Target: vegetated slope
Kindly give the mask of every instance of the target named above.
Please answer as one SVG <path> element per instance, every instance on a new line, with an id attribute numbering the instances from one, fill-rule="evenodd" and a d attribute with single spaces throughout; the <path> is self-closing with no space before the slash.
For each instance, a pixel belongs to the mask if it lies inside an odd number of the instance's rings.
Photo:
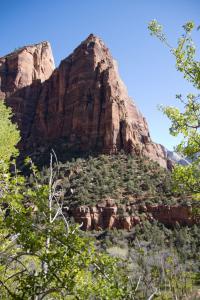
<path id="1" fill-rule="evenodd" d="M 58 178 L 62 186 L 65 190 L 65 196 L 67 203 L 73 206 L 82 205 L 91 205 L 96 204 L 108 198 L 114 199 L 119 204 L 127 204 L 131 201 L 135 202 L 138 199 L 144 199 L 162 203 L 162 201 L 169 199 L 169 202 L 175 195 L 172 190 L 171 174 L 156 163 L 148 159 L 137 156 L 126 155 L 121 153 L 117 155 L 107 155 L 91 156 L 87 158 L 81 158 L 73 159 L 64 163 L 59 163 L 58 168 L 59 173 Z M 43 179 L 48 179 L 48 169 L 43 169 L 42 173 Z"/>
<path id="2" fill-rule="evenodd" d="M 101 230 L 106 228 L 113 229 L 113 228 L 129 230 L 137 224 L 147 220 L 151 221 L 157 220 L 169 226 L 175 226 L 176 222 L 182 225 L 192 225 L 199 222 L 199 217 L 193 213 L 194 207 L 190 205 L 191 197 L 183 192 L 182 195 L 173 192 L 172 184 L 171 173 L 154 162 L 146 158 L 137 156 L 126 155 L 121 153 L 116 155 L 105 155 L 93 156 L 86 158 L 81 158 L 73 159 L 64 163 L 59 163 L 55 169 L 55 188 L 60 191 L 64 200 L 66 210 L 66 214 L 74 218 L 76 222 L 82 224 L 82 230 Z M 44 168 L 41 172 L 42 181 L 48 182 L 49 170 Z"/>
<path id="3" fill-rule="evenodd" d="M 101 228 L 90 227 L 84 229 L 99 229 L 82 233 L 96 238 L 96 247 L 101 251 L 105 251 L 113 256 L 123 258 L 122 263 L 126 268 L 130 280 L 126 288 L 130 290 L 130 297 L 125 299 L 134 299 L 141 300 L 148 299 L 156 290 L 158 299 L 188 299 L 189 295 L 194 295 L 198 294 L 200 260 L 199 225 L 181 227 L 177 221 L 169 228 L 158 222 L 153 218 L 148 218 L 144 207 L 167 207 L 167 215 L 171 214 L 170 207 L 177 207 L 180 215 L 182 207 L 188 207 L 192 200 L 185 194 L 180 195 L 173 193 L 171 173 L 162 168 L 156 163 L 144 158 L 122 154 L 116 155 L 101 155 L 94 157 L 72 159 L 64 163 L 60 163 L 54 168 L 55 184 L 59 190 L 63 190 L 63 196 L 67 207 L 76 213 L 79 206 L 85 211 L 85 216 L 78 220 L 84 225 L 85 220 L 89 218 L 88 214 L 92 215 L 98 214 L 91 210 L 99 204 L 99 208 L 111 210 L 110 223 L 106 221 L 109 215 L 104 214 Z M 139 218 L 139 222 L 131 227 L 119 227 L 126 230 L 121 230 L 116 226 L 113 230 L 109 230 L 112 219 L 117 219 L 118 213 L 123 221 L 131 217 L 132 212 L 125 210 L 132 203 L 139 209 L 133 213 Z M 43 180 L 47 183 L 49 170 L 44 168 L 41 173 Z M 109 202 L 110 207 L 104 207 L 104 202 Z M 76 215 L 72 215 L 76 221 Z M 87 207 L 88 211 L 83 209 Z"/>

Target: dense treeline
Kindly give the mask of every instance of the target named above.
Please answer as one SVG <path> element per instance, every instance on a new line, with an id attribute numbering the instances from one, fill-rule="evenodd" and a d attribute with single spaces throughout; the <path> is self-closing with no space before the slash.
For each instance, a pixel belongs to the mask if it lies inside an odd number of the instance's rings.
<path id="1" fill-rule="evenodd" d="M 200 278 L 199 274 L 200 268 L 200 243 L 199 238 L 200 230 L 199 226 L 194 226 L 190 228 L 186 227 L 182 228 L 177 225 L 175 229 L 170 229 L 156 222 L 152 224 L 145 222 L 140 226 L 138 225 L 129 232 L 118 230 L 106 231 L 102 233 L 95 233 L 98 247 L 105 250 L 112 255 L 123 259 L 132 282 L 141 282 L 138 286 L 136 299 L 148 299 L 156 290 L 160 292 L 153 299 L 196 299 L 195 292 L 192 298 L 188 298 L 192 293 L 191 291 L 196 289 L 200 283 Z"/>
<path id="2" fill-rule="evenodd" d="M 178 196 L 183 202 L 186 198 L 184 192 L 182 194 L 173 192 L 173 186 L 170 172 L 160 167 L 157 163 L 141 157 L 133 156 L 121 153 L 117 155 L 99 155 L 96 157 L 81 158 L 63 163 L 58 163 L 56 178 L 63 189 L 64 193 L 65 203 L 69 205 L 91 205 L 108 198 L 114 199 L 116 203 L 128 203 L 142 198 L 146 201 L 154 203 L 175 203 Z M 41 172 L 41 182 L 47 183 L 48 179 L 49 169 L 45 167 Z"/>

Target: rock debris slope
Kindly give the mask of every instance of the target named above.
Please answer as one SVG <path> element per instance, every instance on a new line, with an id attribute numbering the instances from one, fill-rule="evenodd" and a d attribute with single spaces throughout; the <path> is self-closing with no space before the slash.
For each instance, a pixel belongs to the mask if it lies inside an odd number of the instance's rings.
<path id="1" fill-rule="evenodd" d="M 122 150 L 128 153 L 134 153 L 148 157 L 157 162 L 163 167 L 167 167 L 167 161 L 164 149 L 161 145 L 152 142 L 146 121 L 128 94 L 126 88 L 119 75 L 117 65 L 110 52 L 101 39 L 92 34 L 77 47 L 74 52 L 61 62 L 59 67 L 55 69 L 50 44 L 46 42 L 31 46 L 24 47 L 0 59 L 0 98 L 5 99 L 12 108 L 22 134 L 21 149 L 27 148 L 32 149 L 40 145 L 60 139 L 64 139 L 67 145 L 66 150 L 70 149 L 82 152 L 92 151 L 102 153 L 115 153 Z"/>

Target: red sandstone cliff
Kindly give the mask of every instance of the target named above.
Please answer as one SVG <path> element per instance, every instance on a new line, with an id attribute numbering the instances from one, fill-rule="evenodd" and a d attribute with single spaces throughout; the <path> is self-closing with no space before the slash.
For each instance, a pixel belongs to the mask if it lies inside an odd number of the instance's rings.
<path id="1" fill-rule="evenodd" d="M 116 63 L 113 59 L 109 51 L 102 41 L 94 35 L 91 35 L 79 45 L 69 57 L 63 60 L 58 68 L 53 71 L 54 67 L 50 44 L 45 42 L 37 45 L 26 47 L 0 59 L 0 97 L 6 100 L 13 109 L 22 134 L 22 148 L 32 148 L 45 142 L 52 142 L 59 138 L 65 138 L 68 149 L 82 151 L 92 151 L 110 153 L 114 153 L 122 149 L 128 152 L 135 152 L 140 155 L 144 155 L 158 162 L 163 167 L 167 166 L 165 153 L 162 146 L 152 142 L 146 121 L 133 102 L 129 97 L 125 86 L 119 76 Z"/>
<path id="2" fill-rule="evenodd" d="M 20 129 L 23 140 L 23 145 L 27 142 L 26 138 L 30 135 L 33 120 L 35 115 L 36 107 L 39 96 L 42 89 L 42 83 L 50 77 L 55 67 L 50 44 L 47 42 L 42 42 L 42 43 L 30 46 L 26 46 L 19 49 L 12 53 L 0 58 L 0 99 L 6 99 L 6 101 L 13 109 L 15 117 Z"/>
<path id="3" fill-rule="evenodd" d="M 177 224 L 184 226 L 191 226 L 195 224 L 200 224 L 200 219 L 199 215 L 195 215 L 192 210 L 192 206 L 183 206 L 179 204 L 175 205 L 161 205 L 157 204 L 153 205 L 131 204 L 127 205 L 119 205 L 110 200 L 100 204 L 98 204 L 95 206 L 82 206 L 74 208 L 70 210 L 70 215 L 74 218 L 75 222 L 81 224 L 81 230 L 91 230 L 114 229 L 112 228 L 129 230 L 138 224 L 142 223 L 145 219 L 150 221 L 156 220 L 163 224 L 168 226 L 173 227 Z"/>
<path id="4" fill-rule="evenodd" d="M 31 46 L 26 46 L 19 49 L 12 53 L 0 58 L 0 97 L 3 98 L 9 97 L 11 95 L 16 91 L 24 87 L 30 86 L 34 81 L 39 80 L 42 82 L 49 78 L 55 68 L 54 61 L 50 45 L 48 42 L 44 42 Z"/>

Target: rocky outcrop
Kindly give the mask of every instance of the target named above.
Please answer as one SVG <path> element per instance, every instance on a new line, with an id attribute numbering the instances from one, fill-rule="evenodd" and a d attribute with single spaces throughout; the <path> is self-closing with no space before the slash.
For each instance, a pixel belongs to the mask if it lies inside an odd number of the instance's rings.
<path id="1" fill-rule="evenodd" d="M 146 121 L 134 103 L 129 97 L 125 86 L 118 73 L 117 66 L 108 49 L 98 37 L 91 35 L 79 45 L 69 57 L 63 60 L 58 68 L 53 71 L 54 65 L 49 43 L 42 43 L 34 46 L 26 47 L 0 59 L 0 98 L 7 98 L 7 103 L 12 106 L 22 133 L 22 148 L 27 150 L 44 144 L 61 138 L 65 140 L 67 146 L 66 151 L 70 149 L 82 152 L 93 151 L 107 153 L 115 153 L 123 149 L 126 152 L 146 156 L 158 162 L 162 167 L 167 167 L 166 155 L 162 146 L 152 142 Z"/>
<path id="2" fill-rule="evenodd" d="M 199 223 L 199 217 L 198 217 L 193 213 L 192 206 L 185 206 L 175 205 L 171 206 L 167 205 L 154 205 L 150 206 L 147 206 L 147 211 L 152 214 L 153 218 L 157 220 L 165 225 L 171 226 L 175 226 L 177 223 L 184 227 L 184 225 L 191 226 L 195 224 L 195 223 Z"/>
<path id="3" fill-rule="evenodd" d="M 0 59 L 0 97 L 3 98 L 9 97 L 12 94 L 18 90 L 31 85 L 35 81 L 39 80 L 42 82 L 48 79 L 51 75 L 55 67 L 52 53 L 50 44 L 47 42 L 42 42 L 42 43 L 31 46 L 22 47 L 14 52 L 5 56 Z"/>
<path id="4" fill-rule="evenodd" d="M 151 223 L 153 220 L 157 220 L 167 226 L 173 227 L 178 224 L 182 226 L 191 226 L 195 224 L 200 224 L 200 216 L 197 216 L 192 210 L 192 206 L 172 205 L 158 205 L 160 204 L 152 205 L 133 204 L 127 205 L 116 205 L 115 203 L 108 201 L 104 202 L 106 203 L 98 204 L 95 206 L 83 206 L 70 209 L 69 214 L 74 218 L 75 222 L 81 224 L 81 230 L 92 230 L 115 229 L 113 228 L 120 229 L 129 230 L 138 224 L 140 224 L 145 220 L 149 220 Z"/>
<path id="5" fill-rule="evenodd" d="M 19 126 L 23 140 L 22 142 L 24 147 L 28 135 L 30 134 L 32 125 L 36 110 L 37 102 L 42 89 L 42 83 L 51 76 L 55 66 L 50 44 L 47 42 L 43 42 L 32 46 L 23 47 L 10 54 L 0 58 L 0 99 L 6 99 L 7 104 L 11 106 L 15 116 L 14 118 L 17 122 Z"/>

